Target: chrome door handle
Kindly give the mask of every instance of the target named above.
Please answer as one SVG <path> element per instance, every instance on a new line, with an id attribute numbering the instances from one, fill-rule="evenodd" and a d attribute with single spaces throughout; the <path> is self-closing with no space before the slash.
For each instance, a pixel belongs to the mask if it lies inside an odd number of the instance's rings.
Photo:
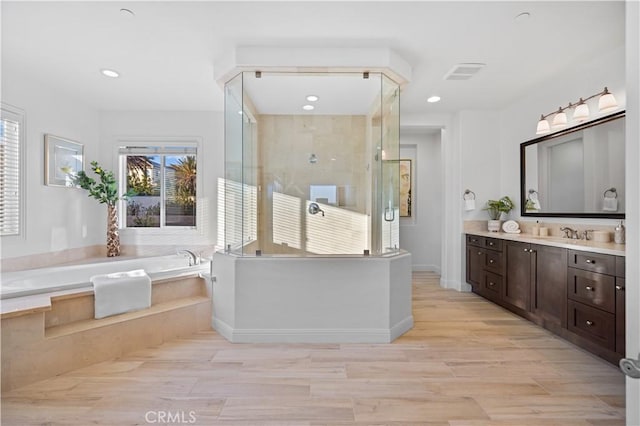
<path id="1" fill-rule="evenodd" d="M 586 262 L 588 264 L 595 264 L 596 262 L 595 260 L 587 259 Z"/>
<path id="2" fill-rule="evenodd" d="M 635 360 L 631 358 L 624 358 L 620 360 L 619 365 L 624 374 L 632 378 L 636 378 L 636 379 L 640 378 L 640 353 L 639 355 L 639 359 Z"/>
<path id="3" fill-rule="evenodd" d="M 590 286 L 587 286 L 584 288 L 588 291 L 594 291 L 594 288 Z"/>
<path id="4" fill-rule="evenodd" d="M 594 323 L 592 321 L 588 320 L 586 322 L 587 327 L 588 326 L 592 326 Z"/>
<path id="5" fill-rule="evenodd" d="M 623 291 L 624 289 L 624 287 L 619 285 L 617 285 L 615 286 L 616 290 Z"/>

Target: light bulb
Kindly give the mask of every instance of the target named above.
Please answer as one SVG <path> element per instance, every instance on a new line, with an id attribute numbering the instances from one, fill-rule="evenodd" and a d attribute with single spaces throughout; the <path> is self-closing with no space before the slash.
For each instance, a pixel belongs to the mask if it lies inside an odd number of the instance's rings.
<path id="1" fill-rule="evenodd" d="M 599 112 L 609 112 L 615 110 L 618 106 L 614 96 L 610 93 L 605 86 L 604 93 L 600 97 L 598 103 L 598 108 Z"/>
<path id="2" fill-rule="evenodd" d="M 580 100 L 574 111 L 573 118 L 576 121 L 581 122 L 587 120 L 589 117 L 590 112 L 589 111 L 588 105 L 580 98 Z"/>
<path id="3" fill-rule="evenodd" d="M 548 121 L 541 115 L 540 121 L 538 122 L 536 132 L 537 135 L 548 133 L 550 130 L 550 126 Z"/>
<path id="4" fill-rule="evenodd" d="M 552 121 L 552 128 L 556 129 L 564 127 L 567 125 L 567 115 L 561 110 L 559 110 L 555 115 Z"/>

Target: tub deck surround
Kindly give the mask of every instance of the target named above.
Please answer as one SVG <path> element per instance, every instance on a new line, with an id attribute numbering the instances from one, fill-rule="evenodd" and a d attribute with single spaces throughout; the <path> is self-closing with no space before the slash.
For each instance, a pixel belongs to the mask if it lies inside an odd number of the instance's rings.
<path id="1" fill-rule="evenodd" d="M 180 277 L 155 280 L 152 286 L 152 304 L 150 308 L 94 320 L 94 295 L 90 288 L 67 290 L 3 300 L 1 320 L 2 336 L 2 391 L 8 390 L 92 364 L 121 356 L 131 351 L 158 345 L 176 338 L 188 336 L 197 331 L 210 330 L 211 306 L 211 290 L 209 281 L 192 274 L 190 277 Z"/>
<path id="2" fill-rule="evenodd" d="M 216 277 L 213 287 L 213 327 L 231 342 L 342 343 L 389 343 L 413 327 L 413 317 L 411 311 L 411 254 L 404 252 L 400 255 L 385 257 L 240 257 L 219 253 L 213 256 L 213 270 Z"/>
<path id="3" fill-rule="evenodd" d="M 554 235 L 547 237 L 538 236 L 525 232 L 531 229 L 528 227 L 523 227 L 523 232 L 519 234 L 513 234 L 502 232 L 490 232 L 486 230 L 486 221 L 484 221 L 484 229 L 474 223 L 465 224 L 464 233 L 479 236 L 544 245 L 583 251 L 620 256 L 625 256 L 625 245 L 621 244 L 598 242 L 591 240 L 577 240 L 565 238 L 558 235 Z M 544 224 L 551 229 L 559 228 L 565 224 Z M 610 227 L 593 227 L 589 224 L 588 229 L 602 229 L 611 230 Z"/>
<path id="4" fill-rule="evenodd" d="M 209 260 L 203 260 L 200 265 L 189 266 L 189 260 L 185 257 L 173 254 L 168 256 L 148 257 L 139 258 L 135 257 L 114 260 L 101 258 L 96 262 L 84 262 L 77 264 L 2 273 L 2 287 L 0 291 L 0 299 L 5 299 L 24 296 L 46 292 L 64 291 L 70 289 L 76 289 L 80 291 L 93 290 L 90 281 L 91 276 L 142 269 L 155 281 L 167 278 L 184 277 L 201 274 L 209 275 Z"/>

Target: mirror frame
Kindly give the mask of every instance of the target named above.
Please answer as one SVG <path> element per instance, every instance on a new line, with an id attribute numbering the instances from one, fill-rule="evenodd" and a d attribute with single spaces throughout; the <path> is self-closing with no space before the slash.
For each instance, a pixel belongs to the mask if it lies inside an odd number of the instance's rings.
<path id="1" fill-rule="evenodd" d="M 520 194 L 521 216 L 530 217 L 559 217 L 582 218 L 625 219 L 625 213 L 590 213 L 586 212 L 578 213 L 571 213 L 553 212 L 541 213 L 527 212 L 525 208 L 527 196 L 526 191 L 525 148 L 528 146 L 589 128 L 626 116 L 626 111 L 622 110 L 614 113 L 582 124 L 549 134 L 524 142 L 520 144 L 520 175 L 521 183 Z"/>

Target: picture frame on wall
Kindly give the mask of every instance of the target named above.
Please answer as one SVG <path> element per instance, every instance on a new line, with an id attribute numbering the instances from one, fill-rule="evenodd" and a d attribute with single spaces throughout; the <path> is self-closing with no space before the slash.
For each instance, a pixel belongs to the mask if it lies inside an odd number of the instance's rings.
<path id="1" fill-rule="evenodd" d="M 400 179 L 400 217 L 412 217 L 412 159 L 399 159 Z"/>
<path id="2" fill-rule="evenodd" d="M 83 144 L 64 138 L 49 134 L 45 134 L 45 185 L 77 188 L 78 187 L 75 183 L 75 178 L 79 171 L 83 170 L 84 164 L 84 159 Z"/>

